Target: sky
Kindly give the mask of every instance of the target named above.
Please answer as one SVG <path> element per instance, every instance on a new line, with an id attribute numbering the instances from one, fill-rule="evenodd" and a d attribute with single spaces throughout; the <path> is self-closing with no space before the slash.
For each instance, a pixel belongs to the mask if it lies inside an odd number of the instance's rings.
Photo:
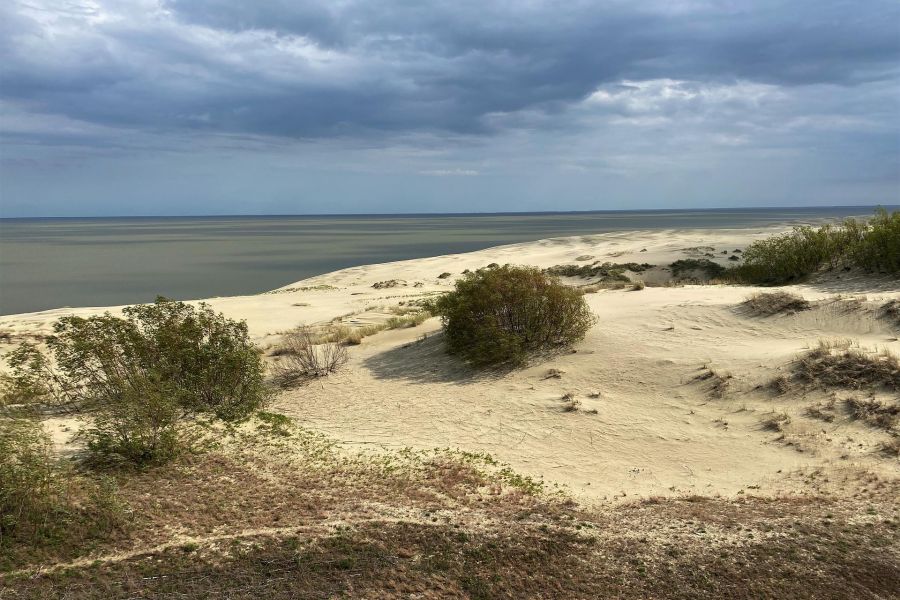
<path id="1" fill-rule="evenodd" d="M 6 0 L 0 4 L 0 217 L 61 216 L 478 212 L 780 206 L 900 204 L 900 3 L 896 0 L 568 0 L 379 0 Z"/>

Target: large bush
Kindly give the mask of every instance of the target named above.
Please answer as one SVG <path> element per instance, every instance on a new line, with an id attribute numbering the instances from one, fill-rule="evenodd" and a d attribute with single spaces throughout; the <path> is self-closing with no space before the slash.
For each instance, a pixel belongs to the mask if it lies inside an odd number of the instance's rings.
<path id="1" fill-rule="evenodd" d="M 555 277 L 549 277 L 536 268 L 505 266 L 484 269 L 467 274 L 456 282 L 454 290 L 438 299 L 432 310 L 442 318 L 449 352 L 461 355 L 474 365 L 489 365 L 503 363 L 521 363 L 532 353 L 568 345 L 583 338 L 593 321 L 591 313 L 579 291 L 562 285 Z"/>
<path id="2" fill-rule="evenodd" d="M 849 253 L 854 263 L 863 268 L 870 271 L 892 273 L 900 273 L 900 211 L 889 213 L 884 208 L 879 208 L 875 217 L 868 222 L 866 230 L 850 248 Z"/>
<path id="3" fill-rule="evenodd" d="M 743 253 L 743 264 L 730 270 L 727 277 L 738 282 L 773 285 L 780 285 L 799 281 L 824 267 L 835 268 L 842 265 L 861 268 L 869 272 L 900 273 L 900 212 L 888 213 L 884 208 L 879 208 L 874 218 L 868 221 L 846 220 L 838 226 L 827 225 L 817 228 L 806 226 L 795 227 L 792 231 L 754 242 Z"/>
<path id="4" fill-rule="evenodd" d="M 107 314 L 86 318 L 73 316 L 61 318 L 54 326 L 54 334 L 48 342 L 49 357 L 32 345 L 23 345 L 8 357 L 13 372 L 6 378 L 8 398 L 55 403 L 63 407 L 91 414 L 90 449 L 140 463 L 165 461 L 175 453 L 177 420 L 203 412 L 227 420 L 238 420 L 250 414 L 262 404 L 268 392 L 264 382 L 265 366 L 259 353 L 250 341 L 246 324 L 228 319 L 202 304 L 199 308 L 161 298 L 153 304 L 124 308 L 122 318 Z"/>

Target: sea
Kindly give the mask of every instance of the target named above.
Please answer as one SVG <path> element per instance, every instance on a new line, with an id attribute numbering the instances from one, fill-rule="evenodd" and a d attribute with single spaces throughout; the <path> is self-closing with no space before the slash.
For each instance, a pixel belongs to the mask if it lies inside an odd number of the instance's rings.
<path id="1" fill-rule="evenodd" d="M 406 215 L 143 217 L 115 218 L 40 218 L 0 219 L 0 314 L 5 315 L 65 307 L 108 306 L 147 302 L 160 295 L 175 299 L 192 299 L 261 293 L 315 275 L 353 266 L 471 251 L 493 246 L 556 237 L 630 230 L 686 229 L 760 227 L 778 222 L 800 223 L 872 214 L 874 206 L 828 207 L 478 214 Z"/>

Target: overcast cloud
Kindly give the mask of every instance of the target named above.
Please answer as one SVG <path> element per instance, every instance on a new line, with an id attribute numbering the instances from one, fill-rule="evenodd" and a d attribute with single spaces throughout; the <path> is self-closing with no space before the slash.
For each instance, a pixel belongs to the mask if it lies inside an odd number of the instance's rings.
<path id="1" fill-rule="evenodd" d="M 571 2 L 495 0 L 432 2 L 418 0 L 293 2 L 289 0 L 116 0 L 11 2 L 0 3 L 0 207 L 2 216 L 82 215 L 433 212 L 900 203 L 900 4 L 894 0 L 838 1 L 711 0 Z"/>

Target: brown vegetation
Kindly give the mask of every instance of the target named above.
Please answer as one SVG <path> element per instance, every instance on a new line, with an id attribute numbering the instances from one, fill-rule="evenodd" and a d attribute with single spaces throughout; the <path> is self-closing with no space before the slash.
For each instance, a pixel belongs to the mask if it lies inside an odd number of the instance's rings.
<path id="1" fill-rule="evenodd" d="M 339 341 L 321 341 L 318 334 L 309 327 L 304 326 L 284 335 L 279 350 L 279 359 L 273 367 L 275 380 L 281 387 L 290 387 L 314 378 L 326 376 L 337 371 L 345 365 L 348 359 L 347 348 Z"/>
<path id="2" fill-rule="evenodd" d="M 792 313 L 810 309 L 811 303 L 798 295 L 786 292 L 779 291 L 777 292 L 761 293 L 752 295 L 741 304 L 753 314 L 763 316 L 770 316 L 785 313 Z"/>
<path id="3" fill-rule="evenodd" d="M 810 384 L 826 387 L 834 387 L 854 389 L 870 388 L 874 389 L 882 387 L 894 391 L 900 391 L 900 360 L 894 355 L 886 351 L 876 352 L 867 352 L 862 349 L 850 347 L 849 343 L 836 343 L 820 342 L 819 346 L 799 358 L 795 365 L 798 378 Z"/>

